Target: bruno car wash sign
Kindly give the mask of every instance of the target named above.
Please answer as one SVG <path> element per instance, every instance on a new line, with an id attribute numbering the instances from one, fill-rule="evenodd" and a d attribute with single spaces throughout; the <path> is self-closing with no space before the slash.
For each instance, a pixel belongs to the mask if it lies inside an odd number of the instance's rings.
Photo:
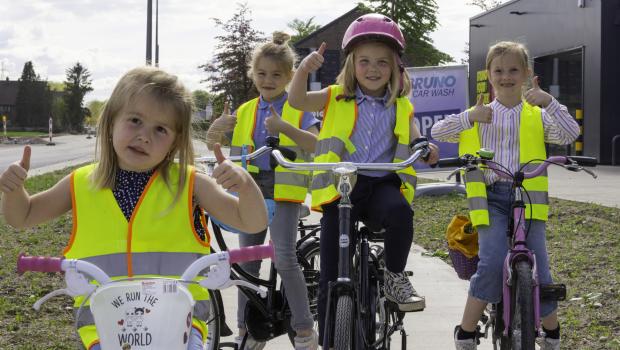
<path id="1" fill-rule="evenodd" d="M 417 125 L 422 135 L 432 140 L 431 133 L 432 126 L 437 122 L 452 114 L 458 114 L 466 109 L 468 98 L 467 93 L 468 85 L 467 66 L 462 65 L 454 66 L 420 67 L 411 67 L 406 69 L 411 79 L 412 87 L 410 98 L 414 106 L 414 113 Z M 456 143 L 448 143 L 433 141 L 440 146 L 440 157 L 453 157 L 458 155 L 458 148 Z"/>

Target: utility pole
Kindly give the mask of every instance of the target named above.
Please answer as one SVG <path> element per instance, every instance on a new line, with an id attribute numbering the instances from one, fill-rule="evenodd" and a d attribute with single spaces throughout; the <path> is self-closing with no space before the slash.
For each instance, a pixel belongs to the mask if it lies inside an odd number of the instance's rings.
<path id="1" fill-rule="evenodd" d="M 158 0 L 156 0 L 156 5 L 155 24 L 155 66 L 159 68 L 159 53 L 158 34 Z"/>
<path id="2" fill-rule="evenodd" d="M 147 22 L 146 45 L 146 65 L 151 65 L 152 63 L 152 0 L 147 0 Z"/>

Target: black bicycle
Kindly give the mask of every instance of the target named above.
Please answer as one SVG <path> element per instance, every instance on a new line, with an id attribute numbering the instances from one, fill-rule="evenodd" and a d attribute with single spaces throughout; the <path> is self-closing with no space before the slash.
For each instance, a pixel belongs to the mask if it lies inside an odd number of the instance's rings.
<path id="1" fill-rule="evenodd" d="M 277 273 L 274 262 L 272 260 L 268 279 L 263 279 L 253 276 L 237 264 L 232 264 L 231 280 L 246 280 L 254 285 L 265 287 L 267 291 L 266 297 L 262 297 L 252 290 L 241 286 L 239 289 L 248 299 L 244 312 L 245 325 L 247 332 L 238 349 L 236 343 L 218 343 L 219 348 L 228 347 L 239 350 L 243 349 L 248 335 L 258 342 L 266 342 L 286 333 L 294 346 L 295 330 L 290 327 L 291 314 L 286 295 L 286 291 L 283 285 L 277 283 Z M 307 207 L 302 206 L 302 212 L 299 219 L 298 230 L 300 237 L 296 243 L 296 255 L 307 285 L 310 310 L 314 320 L 317 321 L 317 309 L 320 255 L 320 246 L 319 242 L 320 224 L 310 224 L 306 222 L 310 212 Z M 277 147 L 277 137 L 274 144 L 270 142 L 269 146 L 264 146 L 247 155 L 228 157 L 231 161 L 239 162 L 245 162 L 270 152 Z M 212 222 L 212 231 L 220 249 L 225 251 L 229 249 L 222 234 L 222 229 L 219 225 Z M 226 324 L 224 312 L 220 312 L 217 321 L 221 336 L 227 336 L 233 333 Z M 212 157 L 203 157 L 196 159 L 197 162 L 206 164 L 208 174 L 214 167 L 217 161 Z M 220 311 L 224 309 L 220 297 L 218 306 Z"/>
<path id="2" fill-rule="evenodd" d="M 340 242 L 346 242 L 340 245 L 337 280 L 329 284 L 328 300 L 324 341 L 324 348 L 328 348 L 332 341 L 335 350 L 364 349 L 389 349 L 392 334 L 399 330 L 401 335 L 402 349 L 406 349 L 406 333 L 403 327 L 404 312 L 400 311 L 397 305 L 387 300 L 383 294 L 384 272 L 383 248 L 377 244 L 371 246 L 370 243 L 382 242 L 381 228 L 368 225 L 361 227 L 355 225 L 354 232 L 350 232 L 350 216 L 352 205 L 349 196 L 355 186 L 357 170 L 375 170 L 394 171 L 407 168 L 418 159 L 429 154 L 428 141 L 424 138 L 420 138 L 414 147 L 414 151 L 410 158 L 401 163 L 297 163 L 287 161 L 277 149 L 272 151 L 272 155 L 283 168 L 294 170 L 312 170 L 331 171 L 335 178 L 336 187 L 341 197 L 338 205 L 339 211 Z M 350 254 L 351 246 L 355 250 Z"/>

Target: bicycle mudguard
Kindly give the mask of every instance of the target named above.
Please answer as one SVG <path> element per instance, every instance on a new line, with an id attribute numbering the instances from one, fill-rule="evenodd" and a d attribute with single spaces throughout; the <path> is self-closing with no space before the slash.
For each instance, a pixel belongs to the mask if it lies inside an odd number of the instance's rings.
<path id="1" fill-rule="evenodd" d="M 540 285 L 540 297 L 541 301 L 564 301 L 566 298 L 566 286 L 563 284 L 550 284 L 546 285 Z"/>

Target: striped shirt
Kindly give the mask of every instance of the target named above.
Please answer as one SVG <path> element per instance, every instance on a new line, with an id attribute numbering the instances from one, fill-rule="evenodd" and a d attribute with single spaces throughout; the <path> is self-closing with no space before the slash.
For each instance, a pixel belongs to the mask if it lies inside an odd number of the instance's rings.
<path id="1" fill-rule="evenodd" d="M 356 102 L 358 106 L 358 117 L 353 131 L 350 140 L 356 146 L 356 151 L 350 155 L 346 151 L 342 158 L 342 162 L 377 163 L 390 163 L 393 161 L 397 142 L 394 132 L 396 118 L 394 105 L 386 106 L 386 102 L 390 99 L 388 90 L 385 95 L 379 98 L 365 95 L 358 86 L 356 90 Z M 376 177 L 384 176 L 390 173 L 386 171 L 360 171 L 360 174 Z"/>
<path id="2" fill-rule="evenodd" d="M 510 109 L 495 100 L 488 105 L 493 109 L 492 123 L 479 123 L 479 131 L 481 147 L 494 150 L 495 154 L 494 160 L 506 167 L 513 173 L 519 169 L 520 163 L 519 134 L 520 116 L 523 102 Z M 580 132 L 580 127 L 574 119 L 568 112 L 566 107 L 560 104 L 556 99 L 552 99 L 551 103 L 542 110 L 542 114 L 545 142 L 555 144 L 564 145 L 569 144 L 576 140 Z M 431 132 L 433 138 L 439 141 L 450 142 L 458 142 L 460 133 L 473 127 L 468 118 L 468 110 L 458 114 L 451 115 L 433 125 Z M 490 170 L 484 170 L 484 178 L 487 185 L 499 180 L 499 176 Z"/>

